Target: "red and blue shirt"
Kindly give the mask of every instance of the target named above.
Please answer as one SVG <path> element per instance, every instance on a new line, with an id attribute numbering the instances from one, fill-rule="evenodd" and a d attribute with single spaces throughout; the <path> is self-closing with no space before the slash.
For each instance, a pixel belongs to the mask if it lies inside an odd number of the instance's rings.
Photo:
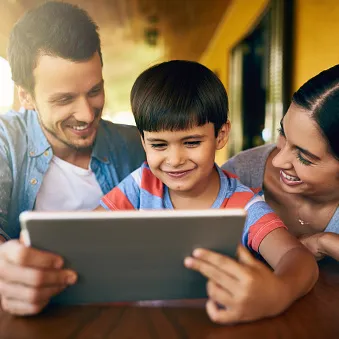
<path id="1" fill-rule="evenodd" d="M 258 252 L 261 241 L 272 231 L 281 227 L 286 227 L 283 223 L 263 199 L 260 194 L 256 194 L 249 188 L 245 186 L 239 181 L 235 175 L 221 169 L 216 165 L 217 170 L 220 178 L 220 188 L 219 193 L 211 208 L 241 208 L 246 210 L 247 214 L 242 240 L 243 245 L 252 250 Z M 151 171 L 146 161 L 142 166 L 129 175 L 124 180 L 101 199 L 100 203 L 105 209 L 112 210 L 133 210 L 156 209 L 173 209 L 168 187 L 161 182 Z"/>

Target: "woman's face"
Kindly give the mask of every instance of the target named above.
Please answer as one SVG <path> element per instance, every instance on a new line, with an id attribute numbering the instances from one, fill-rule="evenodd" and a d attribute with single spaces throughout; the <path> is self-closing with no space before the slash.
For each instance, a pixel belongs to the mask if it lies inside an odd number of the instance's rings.
<path id="1" fill-rule="evenodd" d="M 320 128 L 316 122 L 310 117 L 309 112 L 294 104 L 292 104 L 281 122 L 281 127 L 280 134 L 277 145 L 279 152 L 272 161 L 273 166 L 280 169 L 280 181 L 282 189 L 289 193 L 295 193 L 315 197 L 330 199 L 335 196 L 339 197 L 339 162 L 329 151 L 326 141 L 320 132 Z"/>

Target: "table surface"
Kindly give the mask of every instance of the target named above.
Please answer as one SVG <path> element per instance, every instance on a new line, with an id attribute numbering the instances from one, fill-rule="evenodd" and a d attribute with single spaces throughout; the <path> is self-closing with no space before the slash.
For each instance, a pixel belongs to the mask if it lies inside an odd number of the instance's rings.
<path id="1" fill-rule="evenodd" d="M 320 264 L 320 278 L 314 289 L 306 296 L 292 305 L 288 311 L 277 317 L 241 325 L 229 326 L 214 325 L 207 316 L 203 307 L 190 305 L 182 307 L 174 306 L 140 307 L 109 305 L 57 307 L 51 307 L 38 316 L 30 317 L 18 317 L 12 316 L 0 310 L 0 339 L 53 339 L 74 338 L 78 339 L 123 338 L 151 339 L 156 338 L 170 339 L 174 338 L 215 339 L 225 338 L 229 339 L 256 338 L 267 339 L 283 338 L 294 339 L 331 338 L 335 339 L 339 338 L 339 263 L 329 259 Z"/>

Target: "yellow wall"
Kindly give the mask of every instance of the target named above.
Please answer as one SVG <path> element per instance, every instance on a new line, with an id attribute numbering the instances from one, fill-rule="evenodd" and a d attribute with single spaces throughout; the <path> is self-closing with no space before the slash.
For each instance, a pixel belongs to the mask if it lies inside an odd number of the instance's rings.
<path id="1" fill-rule="evenodd" d="M 294 46 L 294 59 L 293 90 L 297 90 L 304 82 L 321 71 L 334 65 L 339 63 L 339 45 L 338 41 L 339 23 L 339 0 L 296 0 L 295 17 Z"/>
<path id="2" fill-rule="evenodd" d="M 234 45 L 244 37 L 248 33 L 258 20 L 265 9 L 269 1 L 267 0 L 233 0 L 230 6 L 227 10 L 216 32 L 209 45 L 199 61 L 218 74 L 226 89 L 228 89 L 229 73 L 228 75 L 229 59 L 229 54 Z M 221 165 L 226 160 L 227 154 L 225 149 L 217 152 L 216 162 Z"/>

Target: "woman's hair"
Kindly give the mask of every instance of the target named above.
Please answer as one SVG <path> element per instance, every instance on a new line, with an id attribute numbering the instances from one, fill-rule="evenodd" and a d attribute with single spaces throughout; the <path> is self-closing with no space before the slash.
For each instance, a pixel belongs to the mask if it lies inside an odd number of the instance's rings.
<path id="1" fill-rule="evenodd" d="M 292 103 L 309 112 L 310 116 L 318 125 L 321 133 L 327 142 L 330 152 L 335 158 L 339 160 L 339 64 L 320 73 L 309 80 L 295 92 L 292 98 Z"/>
<path id="2" fill-rule="evenodd" d="M 217 136 L 221 126 L 227 122 L 228 116 L 228 99 L 226 91 L 223 85 L 217 76 L 210 70 L 204 66 L 196 62 L 180 60 L 173 60 L 156 65 L 146 70 L 136 79 L 131 92 L 131 105 L 137 127 L 142 136 L 144 131 L 153 131 L 170 130 L 175 131 L 188 129 L 196 126 L 200 126 L 210 122 L 214 124 L 215 130 L 215 135 Z"/>

